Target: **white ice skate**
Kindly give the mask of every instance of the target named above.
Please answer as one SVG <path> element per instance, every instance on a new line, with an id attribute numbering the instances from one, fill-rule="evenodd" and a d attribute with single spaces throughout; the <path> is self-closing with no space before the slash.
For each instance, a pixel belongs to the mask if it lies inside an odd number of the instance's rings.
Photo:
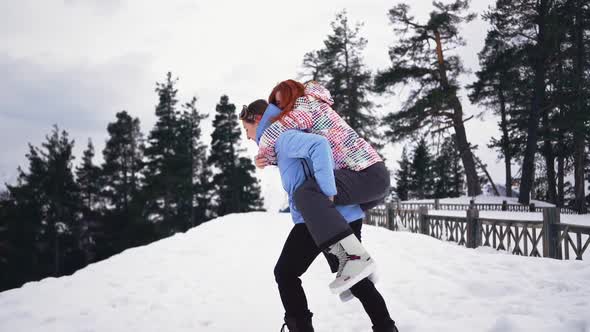
<path id="1" fill-rule="evenodd" d="M 339 267 L 336 279 L 328 285 L 333 293 L 339 294 L 350 288 L 364 278 L 368 277 L 375 271 L 376 265 L 368 253 L 353 233 L 337 243 L 329 247 L 329 252 L 337 257 L 339 261 Z"/>
<path id="2" fill-rule="evenodd" d="M 353 299 L 354 297 L 351 290 L 349 289 L 348 289 L 343 292 L 339 294 L 340 301 L 344 303 L 349 301 Z M 374 285 L 378 280 L 377 273 L 378 272 L 375 272 L 368 276 L 368 279 L 372 281 Z"/>
<path id="3" fill-rule="evenodd" d="M 354 296 L 349 288 L 343 292 L 339 294 L 339 297 L 342 303 L 347 302 L 353 299 L 354 297 Z"/>

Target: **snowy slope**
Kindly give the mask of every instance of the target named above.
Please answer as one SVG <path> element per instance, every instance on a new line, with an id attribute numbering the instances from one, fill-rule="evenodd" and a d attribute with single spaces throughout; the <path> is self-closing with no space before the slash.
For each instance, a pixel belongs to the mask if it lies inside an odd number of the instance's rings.
<path id="1" fill-rule="evenodd" d="M 142 247 L 128 250 L 110 259 L 90 266 L 72 276 L 26 284 L 22 288 L 0 293 L 0 331 L 13 332 L 56 331 L 64 332 L 117 331 L 125 332 L 172 331 L 176 332 L 201 331 L 279 331 L 283 314 L 272 271 L 276 260 L 291 226 L 288 214 L 250 213 L 225 216 L 200 226 L 188 232 Z M 504 254 L 485 248 L 473 250 L 419 235 L 365 226 L 363 240 L 379 264 L 380 280 L 378 284 L 401 331 L 503 331 L 589 331 L 590 325 L 590 264 L 586 262 L 529 258 Z M 327 288 L 331 276 L 325 260 L 320 257 L 303 277 L 317 332 L 370 331 L 370 323 L 357 300 L 342 304 Z"/>

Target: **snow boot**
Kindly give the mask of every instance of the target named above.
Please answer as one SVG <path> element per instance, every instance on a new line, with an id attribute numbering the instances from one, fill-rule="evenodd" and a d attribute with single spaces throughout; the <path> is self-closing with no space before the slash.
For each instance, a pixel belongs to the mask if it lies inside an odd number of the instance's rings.
<path id="1" fill-rule="evenodd" d="M 289 332 L 314 332 L 312 324 L 312 317 L 313 315 L 310 311 L 308 315 L 300 318 L 294 317 L 285 316 L 284 320 L 285 322 L 281 328 L 280 332 L 286 332 L 285 328 L 286 326 Z"/>
<path id="2" fill-rule="evenodd" d="M 363 279 L 369 276 L 375 271 L 376 265 L 368 253 L 354 234 L 351 234 L 328 248 L 328 252 L 338 257 L 339 264 L 336 279 L 330 283 L 329 287 L 333 293 L 339 294 L 350 288 Z"/>

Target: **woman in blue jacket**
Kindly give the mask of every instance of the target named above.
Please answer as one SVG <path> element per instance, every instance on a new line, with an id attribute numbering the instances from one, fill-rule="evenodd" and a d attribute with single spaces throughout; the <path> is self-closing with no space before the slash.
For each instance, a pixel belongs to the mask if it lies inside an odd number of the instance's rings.
<path id="1" fill-rule="evenodd" d="M 328 140 L 322 136 L 295 130 L 289 130 L 281 134 L 276 143 L 277 161 L 283 187 L 288 192 L 290 212 L 295 225 L 286 240 L 283 249 L 275 267 L 274 273 L 285 312 L 285 324 L 291 332 L 308 332 L 313 331 L 310 312 L 300 278 L 324 248 L 319 248 L 317 244 L 322 231 L 321 226 L 309 231 L 294 201 L 293 196 L 297 188 L 309 179 L 314 178 L 325 196 L 334 196 L 336 192 L 332 154 Z M 360 300 L 373 325 L 373 331 L 384 332 L 393 332 L 397 330 L 383 299 L 371 280 L 364 275 L 349 289 L 351 293 Z M 344 218 L 354 233 L 344 239 L 345 243 L 338 248 L 329 248 L 327 256 L 329 260 L 333 255 L 350 255 L 345 249 L 356 250 L 358 260 L 370 258 L 360 244 L 362 221 L 364 214 L 359 205 L 347 205 L 345 206 L 336 206 L 334 210 Z M 279 115 L 282 110 L 263 100 L 258 100 L 243 109 L 240 118 L 249 138 L 257 142 L 264 131 L 271 123 L 273 118 Z M 338 260 L 334 258 L 336 265 L 338 265 Z M 339 274 L 346 273 L 340 270 Z"/>

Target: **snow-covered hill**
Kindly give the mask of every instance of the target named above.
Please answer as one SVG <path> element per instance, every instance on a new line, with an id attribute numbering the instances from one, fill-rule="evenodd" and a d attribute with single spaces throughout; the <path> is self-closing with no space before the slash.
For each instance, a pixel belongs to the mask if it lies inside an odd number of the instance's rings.
<path id="1" fill-rule="evenodd" d="M 102 262 L 94 264 L 69 277 L 47 279 L 25 285 L 21 288 L 0 293 L 0 331 L 13 332 L 57 331 L 62 332 L 118 331 L 125 332 L 172 331 L 176 332 L 213 331 L 278 331 L 282 323 L 283 311 L 274 280 L 273 267 L 291 226 L 288 214 L 266 213 L 233 214 L 212 221 L 188 231 L 144 247 L 131 249 Z M 379 264 L 379 287 L 401 332 L 418 331 L 496 331 L 500 332 L 529 331 L 588 331 L 590 327 L 590 264 L 586 261 L 563 261 L 507 255 L 484 247 L 473 250 L 419 235 L 365 226 L 362 239 Z M 332 277 L 324 259 L 319 257 L 303 278 L 314 319 L 316 331 L 370 331 L 370 323 L 361 306 L 356 300 L 344 304 L 330 293 L 327 286 Z"/>

